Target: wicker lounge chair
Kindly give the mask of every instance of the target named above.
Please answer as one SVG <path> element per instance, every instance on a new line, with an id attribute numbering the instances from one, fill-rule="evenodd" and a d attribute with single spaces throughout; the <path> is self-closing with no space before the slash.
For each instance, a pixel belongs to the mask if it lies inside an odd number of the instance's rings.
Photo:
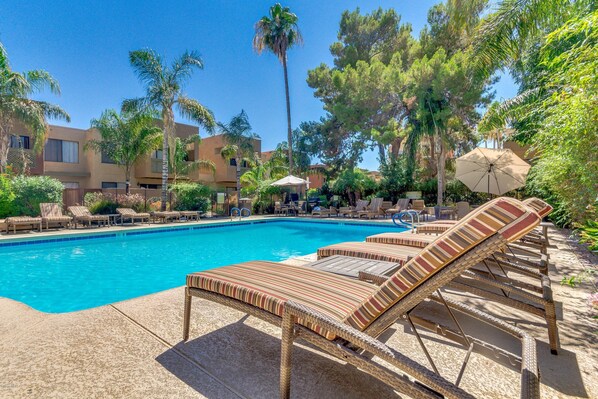
<path id="1" fill-rule="evenodd" d="M 180 221 L 181 215 L 181 213 L 176 211 L 157 211 L 152 213 L 154 220 L 158 220 L 162 223 L 167 223 L 174 220 Z"/>
<path id="2" fill-rule="evenodd" d="M 330 217 L 331 216 L 337 216 L 339 211 L 335 208 L 335 207 L 331 206 L 328 208 L 324 208 L 316 209 L 312 210 L 312 214 L 311 212 L 312 217 L 318 216 L 319 217 L 326 216 Z"/>
<path id="3" fill-rule="evenodd" d="M 424 398 L 441 396 L 455 398 L 474 397 L 441 376 L 380 341 L 376 338 L 402 317 L 432 330 L 439 326 L 419 316 L 415 317 L 412 311 L 428 297 L 448 304 L 454 309 L 494 325 L 522 341 L 522 356 L 515 359 L 521 372 L 521 398 L 539 398 L 538 373 L 534 339 L 520 329 L 435 294 L 439 289 L 508 242 L 518 238 L 539 223 L 538 216 L 516 202 L 500 198 L 475 212 L 486 223 L 482 229 L 478 220 L 463 222 L 441 238 L 436 245 L 427 247 L 390 277 L 362 275 L 362 278 L 379 283 L 379 287 L 341 276 L 304 267 L 258 261 L 239 264 L 188 275 L 185 296 L 183 339 L 187 340 L 189 336 L 192 297 L 198 297 L 229 306 L 282 327 L 281 372 L 280 389 L 281 397 L 288 398 L 290 394 L 291 356 L 294 339 L 300 338 L 372 375 L 411 397 Z M 483 351 L 484 346 L 474 339 L 443 329 L 443 333 L 465 342 L 474 350 Z M 372 360 L 370 356 L 376 356 L 400 370 L 398 373 Z M 495 348 L 497 357 L 505 353 Z M 442 250 L 447 245 L 452 251 Z"/>
<path id="4" fill-rule="evenodd" d="M 42 219 L 42 223 L 44 224 L 46 229 L 49 229 L 50 225 L 51 224 L 69 228 L 73 218 L 67 215 L 63 215 L 62 210 L 60 204 L 56 203 L 40 203 L 40 211 Z"/>
<path id="5" fill-rule="evenodd" d="M 73 222 L 76 229 L 79 222 L 83 225 L 87 224 L 90 228 L 92 222 L 96 222 L 100 226 L 107 226 L 109 223 L 109 216 L 105 215 L 92 215 L 88 208 L 84 206 L 71 206 L 67 209 L 73 216 Z"/>
<path id="6" fill-rule="evenodd" d="M 384 198 L 373 198 L 370 203 L 365 210 L 361 211 L 357 211 L 357 215 L 360 219 L 362 217 L 366 217 L 369 219 L 379 216 L 383 216 L 385 211 L 382 211 L 381 206 Z"/>
<path id="7" fill-rule="evenodd" d="M 399 213 L 408 209 L 409 207 L 410 199 L 408 198 L 401 198 L 403 199 L 398 199 L 398 200 L 395 206 L 385 210 L 386 215 L 393 215 L 397 213 Z"/>
<path id="8" fill-rule="evenodd" d="M 134 210 L 130 208 L 116 208 L 116 212 L 121 215 L 121 222 L 129 221 L 133 224 L 135 224 L 135 221 L 140 221 L 142 224 L 145 220 L 149 225 L 151 215 L 148 213 L 139 213 Z"/>
<path id="9" fill-rule="evenodd" d="M 471 270 L 476 273 L 468 273 L 451 283 L 452 287 L 541 317 L 546 321 L 551 352 L 557 354 L 560 344 L 556 315 L 556 307 L 552 296 L 551 283 L 545 271 L 548 267 L 547 259 L 539 263 L 523 259 L 501 252 L 497 252 Z M 403 263 L 423 248 L 433 243 L 443 236 L 435 236 L 402 232 L 400 233 L 384 233 L 366 237 L 366 243 L 344 243 L 323 248 L 318 251 L 319 257 L 325 257 L 329 254 L 359 257 L 369 259 Z M 537 281 L 538 285 L 522 282 L 521 276 L 531 277 Z M 508 276 L 507 271 L 512 272 Z"/>
<path id="10" fill-rule="evenodd" d="M 200 219 L 200 213 L 197 211 L 180 211 L 180 216 L 183 218 L 185 218 L 185 221 L 196 221 Z"/>
<path id="11" fill-rule="evenodd" d="M 41 233 L 42 229 L 42 219 L 38 217 L 21 216 L 19 217 L 9 217 L 5 219 L 6 229 L 7 235 L 10 231 L 12 226 L 13 233 L 16 233 L 16 226 L 30 226 L 31 230 L 38 229 Z"/>
<path id="12" fill-rule="evenodd" d="M 364 211 L 370 202 L 367 200 L 358 200 L 355 206 L 356 207 L 347 206 L 349 207 L 340 207 L 339 210 L 339 215 L 352 217 L 358 213 L 360 211 Z"/>

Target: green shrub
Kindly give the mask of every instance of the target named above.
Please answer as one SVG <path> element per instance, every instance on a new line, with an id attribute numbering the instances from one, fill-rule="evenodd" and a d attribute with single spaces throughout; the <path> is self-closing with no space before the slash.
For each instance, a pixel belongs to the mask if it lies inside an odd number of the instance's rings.
<path id="1" fill-rule="evenodd" d="M 13 191 L 11 179 L 10 179 L 5 175 L 0 175 L 0 217 L 4 217 L 12 215 L 14 198 L 16 197 Z"/>
<path id="2" fill-rule="evenodd" d="M 40 214 L 39 204 L 49 202 L 62 204 L 62 200 L 64 187 L 62 183 L 56 179 L 45 176 L 18 176 L 13 179 L 12 184 L 13 190 L 15 197 L 13 201 L 12 214 L 22 216 L 36 216 Z"/>
<path id="3" fill-rule="evenodd" d="M 175 198 L 173 209 L 181 211 L 184 210 L 206 212 L 210 204 L 211 191 L 208 187 L 198 183 L 179 183 L 171 187 L 173 192 L 174 192 Z"/>
<path id="4" fill-rule="evenodd" d="M 85 206 L 89 209 L 92 214 L 112 214 L 116 213 L 116 209 L 118 206 L 114 198 L 108 195 L 101 192 L 90 192 L 85 194 L 83 204 Z"/>

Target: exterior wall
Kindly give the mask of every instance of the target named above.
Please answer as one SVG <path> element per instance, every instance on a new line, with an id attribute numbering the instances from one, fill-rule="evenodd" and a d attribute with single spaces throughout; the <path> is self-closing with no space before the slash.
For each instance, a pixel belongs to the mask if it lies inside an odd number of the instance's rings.
<path id="1" fill-rule="evenodd" d="M 221 155 L 221 150 L 226 144 L 225 140 L 223 135 L 216 135 L 202 139 L 198 153 L 199 159 L 211 160 L 216 165 L 216 172 L 213 177 L 204 173 L 203 177 L 210 180 L 203 180 L 207 183 L 211 185 L 216 189 L 236 189 L 236 167 L 230 165 L 230 162 L 224 159 Z M 261 140 L 254 140 L 253 145 L 254 151 L 261 155 Z M 241 168 L 242 174 L 248 168 Z"/>
<path id="2" fill-rule="evenodd" d="M 83 150 L 86 140 L 86 131 L 80 129 L 58 126 L 50 126 L 49 131 L 48 139 L 56 139 L 75 142 L 78 143 L 78 163 L 53 162 L 45 160 L 45 149 L 44 152 L 44 169 L 43 174 L 49 176 L 54 177 L 62 182 L 71 183 L 71 182 L 78 183 L 80 187 L 87 187 L 89 183 L 89 179 L 91 175 L 87 159 L 87 155 Z"/>
<path id="3" fill-rule="evenodd" d="M 125 177 L 124 170 L 117 165 L 102 162 L 101 154 L 91 150 L 84 150 L 85 145 L 88 140 L 97 140 L 102 138 L 96 128 L 87 130 L 51 125 L 49 130 L 48 139 L 54 139 L 78 142 L 78 163 L 53 162 L 45 160 L 44 153 L 34 156 L 33 150 L 25 150 L 38 161 L 30 170 L 31 174 L 52 176 L 64 183 L 76 183 L 80 189 L 96 189 L 101 188 L 103 182 L 117 183 L 119 188 L 124 188 Z M 207 184 L 218 190 L 230 191 L 235 189 L 236 167 L 220 156 L 220 151 L 226 144 L 222 135 L 217 135 L 202 139 L 200 145 L 190 144 L 187 149 L 190 161 L 201 159 L 210 160 L 216 165 L 216 172 L 201 170 L 191 172 L 182 178 Z M 131 175 L 131 189 L 143 184 L 161 185 L 161 159 L 155 159 L 148 155 L 133 167 Z M 199 127 L 176 123 L 176 135 L 183 139 L 199 135 Z M 255 150 L 261 157 L 261 140 L 255 140 L 253 144 Z M 14 132 L 19 135 L 26 135 L 25 129 L 17 127 Z M 161 121 L 155 121 L 158 126 L 162 125 Z M 243 173 L 247 168 L 242 168 Z M 12 151 L 22 151 L 17 149 Z"/>

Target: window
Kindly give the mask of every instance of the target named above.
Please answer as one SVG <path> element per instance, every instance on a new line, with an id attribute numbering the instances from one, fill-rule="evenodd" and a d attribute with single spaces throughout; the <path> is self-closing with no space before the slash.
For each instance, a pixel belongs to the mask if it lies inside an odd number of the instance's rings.
<path id="1" fill-rule="evenodd" d="M 45 149 L 45 160 L 52 162 L 75 163 L 79 163 L 78 150 L 79 143 L 77 142 L 63 140 L 49 139 L 46 144 Z"/>
<path id="2" fill-rule="evenodd" d="M 162 150 L 155 150 L 152 154 L 152 158 L 155 159 L 162 159 Z"/>
<path id="3" fill-rule="evenodd" d="M 141 188 L 150 189 L 158 189 L 162 187 L 158 184 L 141 184 L 139 185 Z"/>
<path id="4" fill-rule="evenodd" d="M 31 149 L 30 144 L 30 138 L 29 136 L 25 136 L 11 135 L 10 138 L 10 142 L 9 146 L 10 148 L 14 148 Z"/>
<path id="5" fill-rule="evenodd" d="M 247 168 L 248 166 L 248 164 L 246 160 L 242 160 L 241 163 L 241 167 L 243 168 Z M 230 160 L 230 166 L 236 166 L 236 159 L 232 158 Z"/>
<path id="6" fill-rule="evenodd" d="M 78 182 L 63 182 L 64 188 L 67 189 L 77 189 L 80 187 Z"/>
<path id="7" fill-rule="evenodd" d="M 101 188 L 104 189 L 109 189 L 114 188 L 115 190 L 118 186 L 117 182 L 102 182 L 101 184 Z"/>
<path id="8" fill-rule="evenodd" d="M 103 151 L 101 153 L 101 163 L 110 164 L 116 164 L 116 162 L 107 154 Z"/>

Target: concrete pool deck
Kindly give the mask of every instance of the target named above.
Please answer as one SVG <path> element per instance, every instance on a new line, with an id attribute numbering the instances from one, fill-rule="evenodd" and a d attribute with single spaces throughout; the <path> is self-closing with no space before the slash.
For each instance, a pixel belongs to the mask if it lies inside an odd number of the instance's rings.
<path id="1" fill-rule="evenodd" d="M 183 287 L 83 311 L 60 314 L 44 314 L 5 297 L 0 300 L 0 398 L 89 398 L 112 397 L 135 398 L 273 398 L 278 396 L 279 328 L 225 307 L 201 300 L 194 300 L 190 340 L 182 344 Z M 498 314 L 535 335 L 537 341 L 543 398 L 578 397 L 598 398 L 598 343 L 595 322 L 590 317 L 586 303 L 587 287 L 571 288 L 559 285 L 562 276 L 579 273 L 596 259 L 581 250 L 561 230 L 551 229 L 552 287 L 555 299 L 563 304 L 559 325 L 563 349 L 557 357 L 549 354 L 546 332 L 541 319 L 532 316 L 522 320 L 518 311 L 505 310 L 465 295 L 457 294 L 461 299 Z M 358 370 L 299 343 L 294 350 L 292 396 L 300 398 L 345 398 L 398 397 L 390 388 Z M 519 384 L 518 373 L 475 354 L 471 359 L 462 383 L 464 388 L 479 397 L 518 397 Z M 426 366 L 426 361 L 410 329 L 398 322 L 387 337 L 389 345 L 408 354 Z M 456 356 L 463 358 L 465 351 L 451 344 L 443 344 L 440 336 L 428 334 L 432 356 L 440 366 Z M 488 338 L 508 350 L 515 344 L 509 338 L 493 332 Z M 307 256 L 286 261 L 299 264 L 311 260 Z M 488 370 L 487 378 L 481 379 L 472 370 Z M 457 370 L 448 370 L 445 376 L 453 381 Z M 487 331 L 472 322 L 471 326 L 488 335 Z"/>

